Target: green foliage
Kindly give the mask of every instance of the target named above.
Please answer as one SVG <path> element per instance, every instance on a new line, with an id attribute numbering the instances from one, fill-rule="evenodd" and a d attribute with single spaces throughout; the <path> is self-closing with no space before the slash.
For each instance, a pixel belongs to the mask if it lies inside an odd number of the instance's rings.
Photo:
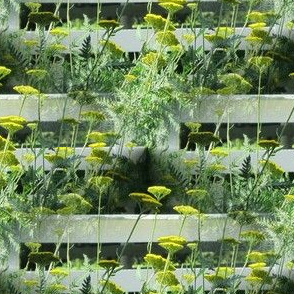
<path id="1" fill-rule="evenodd" d="M 92 291 L 91 281 L 91 277 L 89 274 L 84 280 L 82 286 L 81 290 L 80 288 L 80 293 L 83 294 L 90 294 L 94 293 Z"/>

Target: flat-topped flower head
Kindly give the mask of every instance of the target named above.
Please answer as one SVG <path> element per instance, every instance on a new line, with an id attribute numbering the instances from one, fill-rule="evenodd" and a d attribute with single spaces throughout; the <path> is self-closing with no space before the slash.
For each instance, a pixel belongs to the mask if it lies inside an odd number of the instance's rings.
<path id="1" fill-rule="evenodd" d="M 219 138 L 211 132 L 192 132 L 188 135 L 189 141 L 189 142 L 198 144 L 202 146 L 207 146 L 211 144 L 211 143 L 215 143 L 219 142 Z"/>
<path id="2" fill-rule="evenodd" d="M 103 40 L 99 42 L 105 47 L 112 56 L 119 58 L 124 54 L 124 50 L 118 45 L 114 42 L 109 40 L 105 41 L 106 40 Z"/>
<path id="3" fill-rule="evenodd" d="M 52 51 L 54 53 L 62 52 L 67 50 L 68 49 L 64 44 L 58 43 L 53 43 L 55 44 L 50 44 L 48 47 L 48 49 Z"/>
<path id="4" fill-rule="evenodd" d="M 12 151 L 6 150 L 4 151 L 0 151 L 0 166 L 14 166 L 19 164 L 19 162 L 15 155 Z"/>
<path id="5" fill-rule="evenodd" d="M 45 26 L 48 25 L 53 22 L 58 22 L 59 20 L 59 18 L 51 12 L 45 11 L 43 12 L 30 12 L 28 17 L 30 22 L 33 23 L 37 24 L 41 26 Z"/>
<path id="6" fill-rule="evenodd" d="M 179 44 L 179 42 L 174 33 L 175 32 L 169 31 L 160 31 L 156 33 L 155 38 L 158 43 L 162 45 L 169 46 L 175 46 Z"/>
<path id="7" fill-rule="evenodd" d="M 294 194 L 288 194 L 284 195 L 285 202 L 286 201 L 289 203 L 294 203 Z"/>
<path id="8" fill-rule="evenodd" d="M 67 211 L 71 213 L 85 213 L 89 212 L 92 208 L 92 205 L 87 201 L 80 195 L 76 193 L 66 193 L 68 194 L 58 195 L 58 198 L 61 203 L 65 205 L 65 210 L 63 211 Z M 58 211 L 59 213 L 62 212 L 62 209 Z"/>
<path id="9" fill-rule="evenodd" d="M 232 237 L 226 237 L 221 240 L 222 241 L 226 244 L 233 246 L 233 247 L 236 246 L 240 245 L 241 243 L 240 241 Z"/>
<path id="10" fill-rule="evenodd" d="M 67 36 L 69 35 L 68 31 L 62 28 L 58 27 L 51 29 L 49 33 L 54 36 L 62 38 Z"/>
<path id="11" fill-rule="evenodd" d="M 274 177 L 282 177 L 285 172 L 285 170 L 280 166 L 276 163 L 272 161 L 268 160 L 269 161 L 263 160 L 259 161 L 259 163 L 265 167 L 265 169 Z"/>
<path id="12" fill-rule="evenodd" d="M 148 52 L 147 54 L 143 55 L 142 60 L 141 58 L 142 63 L 146 65 L 151 67 L 152 66 L 156 66 L 159 70 L 163 68 L 166 64 L 166 60 L 165 59 L 160 53 L 154 52 Z"/>
<path id="13" fill-rule="evenodd" d="M 81 122 L 76 119 L 72 117 L 65 117 L 59 120 L 57 121 L 59 121 L 72 126 L 76 126 L 80 124 L 80 123 Z"/>
<path id="14" fill-rule="evenodd" d="M 247 16 L 250 21 L 257 22 L 265 22 L 267 18 L 267 14 L 263 12 L 257 11 L 251 11 Z"/>
<path id="15" fill-rule="evenodd" d="M 187 7 L 193 11 L 198 9 L 198 3 L 190 2 L 188 4 L 187 2 Z"/>
<path id="16" fill-rule="evenodd" d="M 178 285 L 179 283 L 178 279 L 176 277 L 174 272 L 167 270 L 163 271 L 161 271 L 157 272 L 155 278 L 157 283 L 161 285 L 168 286 Z"/>
<path id="17" fill-rule="evenodd" d="M 124 74 L 125 81 L 130 83 L 131 82 L 135 81 L 137 78 L 138 77 L 132 74 L 126 74 L 125 76 Z"/>
<path id="18" fill-rule="evenodd" d="M 116 28 L 120 26 L 119 22 L 115 20 L 100 20 L 98 23 L 99 26 L 105 29 L 112 29 Z"/>
<path id="19" fill-rule="evenodd" d="M 37 242 L 27 242 L 24 244 L 30 251 L 31 252 L 38 252 L 40 247 L 41 247 L 41 244 Z"/>
<path id="20" fill-rule="evenodd" d="M 152 26 L 152 28 L 156 31 L 160 31 L 166 29 L 171 31 L 175 30 L 175 28 L 171 22 L 167 22 L 167 20 L 160 15 L 148 13 L 144 18 L 144 19 L 148 24 Z"/>
<path id="21" fill-rule="evenodd" d="M 167 263 L 167 259 L 164 258 L 160 255 L 148 253 L 144 258 L 145 261 L 153 268 L 155 272 L 159 271 L 164 270 L 165 267 Z M 175 270 L 175 267 L 169 261 L 168 266 L 168 270 Z"/>
<path id="22" fill-rule="evenodd" d="M 8 133 L 13 134 L 18 131 L 24 128 L 23 127 L 21 124 L 19 124 L 12 122 L 0 122 L 0 126 L 6 130 L 7 130 Z"/>
<path id="23" fill-rule="evenodd" d="M 175 235 L 170 235 L 166 236 L 162 236 L 157 239 L 158 242 L 160 243 L 164 243 L 168 242 L 175 243 L 181 245 L 183 245 L 187 243 L 186 239 L 183 237 Z"/>
<path id="24" fill-rule="evenodd" d="M 188 127 L 191 132 L 198 132 L 201 126 L 201 123 L 197 122 L 187 122 L 186 121 L 185 126 Z"/>
<path id="25" fill-rule="evenodd" d="M 171 193 L 171 189 L 168 188 L 164 186 L 152 186 L 148 187 L 147 191 L 153 195 L 154 195 L 157 200 L 160 200 L 165 197 Z"/>
<path id="26" fill-rule="evenodd" d="M 81 115 L 82 119 L 87 121 L 94 122 L 100 122 L 105 120 L 106 119 L 105 115 L 101 112 L 97 111 L 84 111 L 86 112 L 82 112 Z"/>
<path id="27" fill-rule="evenodd" d="M 250 243 L 254 244 L 258 244 L 265 240 L 265 236 L 264 233 L 261 232 L 256 230 L 249 230 L 241 232 L 240 237 L 244 240 L 248 241 Z"/>
<path id="28" fill-rule="evenodd" d="M 186 193 L 188 196 L 195 197 L 197 199 L 203 199 L 208 194 L 207 190 L 203 189 L 190 189 L 186 191 Z"/>
<path id="29" fill-rule="evenodd" d="M 51 252 L 31 252 L 30 254 L 29 252 L 28 258 L 30 262 L 35 263 L 41 266 L 45 266 L 48 265 L 53 262 L 58 262 L 59 260 L 59 258 Z"/>
<path id="30" fill-rule="evenodd" d="M 256 263 L 261 263 L 262 261 L 262 263 L 266 261 L 267 259 L 267 254 L 264 252 L 256 251 L 252 251 L 248 254 L 247 258 L 248 256 L 249 261 Z"/>
<path id="31" fill-rule="evenodd" d="M 0 80 L 3 79 L 3 78 L 11 73 L 11 70 L 8 68 L 4 66 L 0 66 Z"/>
<path id="32" fill-rule="evenodd" d="M 24 125 L 28 122 L 27 121 L 24 117 L 20 116 L 17 116 L 12 115 L 8 116 L 1 116 L 0 119 L 0 123 L 11 123 L 9 122 L 17 124 Z"/>
<path id="33" fill-rule="evenodd" d="M 209 153 L 214 156 L 219 158 L 223 158 L 228 156 L 228 152 L 223 149 L 219 148 L 213 148 L 215 149 L 211 149 Z"/>
<path id="34" fill-rule="evenodd" d="M 280 147 L 280 143 L 275 140 L 259 140 L 258 143 L 259 146 L 265 149 L 274 149 Z"/>
<path id="35" fill-rule="evenodd" d="M 174 206 L 173 209 L 174 210 L 180 214 L 187 216 L 190 215 L 190 216 L 194 215 L 198 215 L 200 212 L 198 210 L 191 206 L 187 205 L 177 205 L 179 206 Z"/>
<path id="36" fill-rule="evenodd" d="M 247 26 L 252 29 L 258 29 L 266 27 L 266 23 L 264 22 L 258 22 L 250 24 Z"/>
<path id="37" fill-rule="evenodd" d="M 66 269 L 60 268 L 56 267 L 58 268 L 54 268 L 50 270 L 50 273 L 52 276 L 65 277 L 69 275 L 68 271 L 64 270 Z"/>
<path id="38" fill-rule="evenodd" d="M 248 267 L 252 269 L 262 269 L 266 267 L 266 263 L 264 262 L 254 262 L 256 263 L 249 264 Z"/>
<path id="39" fill-rule="evenodd" d="M 159 2 L 159 4 L 157 4 L 166 10 L 171 14 L 173 14 L 182 9 L 183 9 L 183 5 L 173 2 Z"/>
<path id="40" fill-rule="evenodd" d="M 236 5 L 241 4 L 241 1 L 237 0 L 222 0 L 223 2 L 231 5 Z"/>
<path id="41" fill-rule="evenodd" d="M 32 12 L 37 12 L 41 6 L 41 3 L 33 2 L 27 2 L 23 4 Z"/>
<path id="42" fill-rule="evenodd" d="M 173 254 L 178 251 L 184 248 L 184 246 L 180 244 L 172 242 L 159 242 L 158 245 L 166 250 L 171 254 Z"/>
<path id="43" fill-rule="evenodd" d="M 272 64 L 273 60 L 271 57 L 265 56 L 254 56 L 249 59 L 249 63 L 251 64 L 260 71 L 262 72 L 264 71 Z"/>
<path id="44" fill-rule="evenodd" d="M 101 187 L 106 188 L 110 186 L 113 182 L 113 179 L 107 176 L 94 176 L 90 178 L 88 182 L 89 182 L 89 184 L 94 186 L 98 188 Z"/>
<path id="45" fill-rule="evenodd" d="M 47 76 L 48 72 L 46 70 L 42 69 L 29 69 L 31 70 L 27 70 L 26 73 L 27 74 L 34 77 L 35 78 L 39 80 L 43 79 Z"/>
<path id="46" fill-rule="evenodd" d="M 14 90 L 20 94 L 25 95 L 37 95 L 41 93 L 38 90 L 31 86 L 27 85 L 20 85 L 18 86 L 14 86 L 13 89 Z"/>
<path id="47" fill-rule="evenodd" d="M 88 147 L 93 148 L 102 148 L 107 146 L 108 145 L 104 142 L 98 142 L 96 143 L 92 143 L 88 145 Z"/>
<path id="48" fill-rule="evenodd" d="M 100 280 L 99 283 L 103 286 L 106 293 L 117 294 L 124 294 L 125 292 L 121 287 L 114 282 L 108 279 L 106 280 Z"/>
<path id="49" fill-rule="evenodd" d="M 143 207 L 149 209 L 153 209 L 158 210 L 162 205 L 159 201 L 150 195 L 145 193 L 135 192 L 131 193 L 130 192 L 129 197 L 130 197 L 136 201 Z"/>
<path id="50" fill-rule="evenodd" d="M 114 269 L 120 266 L 120 263 L 118 261 L 111 259 L 112 260 L 101 259 L 103 260 L 99 260 L 98 264 L 99 266 L 108 270 L 110 269 Z"/>
<path id="51" fill-rule="evenodd" d="M 289 76 L 291 79 L 294 79 L 294 72 L 292 73 L 290 73 Z"/>

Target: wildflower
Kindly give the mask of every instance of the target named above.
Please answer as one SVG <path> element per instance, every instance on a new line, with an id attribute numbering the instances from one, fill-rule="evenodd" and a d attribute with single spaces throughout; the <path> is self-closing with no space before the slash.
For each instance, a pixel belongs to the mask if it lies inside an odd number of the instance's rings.
<path id="1" fill-rule="evenodd" d="M 196 122 L 187 122 L 186 121 L 185 126 L 189 128 L 190 131 L 194 132 L 198 132 L 199 128 L 200 130 L 201 124 L 202 123 Z"/>
<path id="2" fill-rule="evenodd" d="M 294 195 L 292 194 L 286 194 L 285 196 L 284 194 L 284 199 L 288 202 L 294 202 Z"/>
<path id="3" fill-rule="evenodd" d="M 290 73 L 289 76 L 290 78 L 294 78 L 294 73 Z"/>
<path id="4" fill-rule="evenodd" d="M 183 274 L 182 277 L 183 279 L 188 285 L 193 283 L 196 279 L 196 277 L 194 273 L 189 273 L 187 274 Z"/>
<path id="5" fill-rule="evenodd" d="M 32 76 L 36 78 L 41 80 L 41 79 L 45 78 L 48 73 L 46 70 L 40 69 L 30 69 L 32 70 L 27 70 L 26 73 L 27 74 Z"/>
<path id="6" fill-rule="evenodd" d="M 171 14 L 173 14 L 178 11 L 182 9 L 183 7 L 183 5 L 173 2 L 159 2 L 159 4 L 158 5 L 165 9 Z"/>
<path id="7" fill-rule="evenodd" d="M 187 190 L 186 193 L 188 195 L 199 199 L 203 199 L 208 193 L 207 190 L 203 189 L 189 189 L 191 190 Z"/>
<path id="8" fill-rule="evenodd" d="M 250 21 L 259 22 L 264 22 L 266 19 L 266 14 L 262 12 L 258 11 L 251 11 L 247 16 Z"/>
<path id="9" fill-rule="evenodd" d="M 31 252 L 38 252 L 38 251 L 41 246 L 41 244 L 36 242 L 26 242 L 25 245 Z"/>
<path id="10" fill-rule="evenodd" d="M 125 76 L 124 74 L 125 81 L 130 82 L 131 82 L 137 79 L 138 78 L 134 75 L 130 74 L 126 74 Z"/>
<path id="11" fill-rule="evenodd" d="M 220 276 L 215 273 L 210 273 L 212 274 L 204 274 L 204 279 L 205 279 L 209 282 L 214 285 L 218 285 L 222 283 L 224 279 L 224 278 Z"/>
<path id="12" fill-rule="evenodd" d="M 89 163 L 90 165 L 95 166 L 99 165 L 103 163 L 103 159 L 95 156 L 86 156 L 85 159 L 85 161 Z"/>
<path id="13" fill-rule="evenodd" d="M 183 36 L 182 36 L 184 41 L 189 45 L 193 43 L 195 39 L 195 35 L 193 34 L 183 34 Z"/>
<path id="14" fill-rule="evenodd" d="M 183 245 L 177 243 L 171 242 L 159 242 L 158 245 L 165 249 L 170 253 L 172 254 L 182 249 L 183 249 Z"/>
<path id="15" fill-rule="evenodd" d="M 1 136 L 0 137 L 0 150 L 4 150 L 5 149 L 11 151 L 15 150 L 15 148 L 11 142 Z"/>
<path id="16" fill-rule="evenodd" d="M 50 33 L 51 35 L 59 37 L 64 37 L 68 36 L 69 33 L 67 33 L 69 32 L 59 27 L 57 27 L 52 29 L 51 28 Z"/>
<path id="17" fill-rule="evenodd" d="M 106 280 L 101 280 L 100 283 L 104 288 L 106 292 L 107 290 L 107 293 L 116 294 L 122 294 L 126 292 L 122 290 L 121 287 L 120 287 L 114 282 L 108 279 Z"/>
<path id="18" fill-rule="evenodd" d="M 222 239 L 223 242 L 232 246 L 236 246 L 241 244 L 242 243 L 234 238 L 230 237 L 226 237 Z"/>
<path id="19" fill-rule="evenodd" d="M 251 284 L 254 285 L 263 283 L 263 279 L 259 277 L 251 275 L 249 275 L 245 277 L 245 281 L 246 281 Z"/>
<path id="20" fill-rule="evenodd" d="M 3 79 L 3 78 L 11 73 L 11 70 L 4 66 L 0 66 L 0 80 Z"/>
<path id="21" fill-rule="evenodd" d="M 0 123 L 0 126 L 8 131 L 8 133 L 11 133 L 12 134 L 22 129 L 23 127 L 22 125 L 12 122 L 2 122 L 4 123 Z"/>
<path id="22" fill-rule="evenodd" d="M 225 165 L 221 164 L 211 164 L 208 166 L 208 170 L 212 172 L 223 171 L 227 169 L 227 167 Z"/>
<path id="23" fill-rule="evenodd" d="M 104 164 L 111 164 L 112 162 L 112 157 L 108 155 L 108 151 L 107 153 L 104 149 L 103 151 L 100 147 L 98 148 L 92 148 L 91 151 L 90 155 L 85 158 L 90 157 L 95 157 L 101 159 Z"/>
<path id="24" fill-rule="evenodd" d="M 181 245 L 187 244 L 185 243 L 187 242 L 186 239 L 183 237 L 182 237 L 174 235 L 171 235 L 167 236 L 163 236 L 159 237 L 157 241 L 160 243 L 167 243 L 165 242 L 175 243 Z"/>
<path id="25" fill-rule="evenodd" d="M 34 207 L 31 209 L 31 213 L 34 215 L 44 215 L 46 216 L 55 214 L 55 212 L 53 210 L 46 207 Z"/>
<path id="26" fill-rule="evenodd" d="M 215 149 L 211 149 L 210 152 L 211 155 L 221 158 L 222 157 L 226 157 L 228 156 L 228 152 L 227 152 L 220 148 L 213 148 Z"/>
<path id="27" fill-rule="evenodd" d="M 220 75 L 219 78 L 220 82 L 226 85 L 227 87 L 222 89 L 227 89 L 228 91 L 229 89 L 228 94 L 248 93 L 251 90 L 252 86 L 249 82 L 246 81 L 243 77 L 238 74 L 234 73 L 230 73 L 228 74 Z"/>
<path id="28" fill-rule="evenodd" d="M 167 293 L 172 293 L 170 294 L 176 293 L 174 294 L 183 293 L 183 289 L 184 290 L 182 285 L 180 284 L 176 284 L 178 285 L 174 285 L 168 286 L 167 291 Z"/>
<path id="29" fill-rule="evenodd" d="M 81 115 L 82 118 L 87 121 L 94 122 L 100 122 L 105 120 L 105 115 L 102 113 L 98 111 L 88 111 L 86 112 L 82 112 Z"/>
<path id="30" fill-rule="evenodd" d="M 179 282 L 175 275 L 172 271 L 167 270 L 165 271 L 161 271 L 157 272 L 155 278 L 158 283 L 163 285 L 168 286 L 178 285 L 179 283 Z"/>
<path id="31" fill-rule="evenodd" d="M 54 268 L 50 270 L 50 274 L 54 276 L 64 277 L 68 276 L 69 273 L 65 270 L 61 268 Z"/>
<path id="32" fill-rule="evenodd" d="M 13 89 L 20 94 L 25 95 L 36 95 L 40 94 L 38 90 L 28 85 L 21 85 L 19 86 L 14 86 Z"/>
<path id="33" fill-rule="evenodd" d="M 20 164 L 19 163 L 18 159 L 16 157 L 13 152 L 7 150 L 5 151 L 0 151 L 0 165 L 8 166 L 12 166 Z"/>
<path id="34" fill-rule="evenodd" d="M 265 240 L 265 236 L 262 232 L 255 230 L 246 230 L 248 231 L 244 231 L 240 233 L 241 238 L 249 242 L 254 244 L 258 244 L 263 241 Z"/>
<path id="35" fill-rule="evenodd" d="M 263 148 L 268 149 L 274 149 L 280 146 L 280 144 L 275 140 L 259 140 L 258 145 Z"/>
<path id="36" fill-rule="evenodd" d="M 88 182 L 89 182 L 89 184 L 95 187 L 100 188 L 102 187 L 105 188 L 109 187 L 113 182 L 113 179 L 109 177 L 105 176 L 94 176 L 90 178 Z"/>
<path id="37" fill-rule="evenodd" d="M 282 167 L 281 167 L 274 162 L 272 161 L 261 160 L 260 163 L 260 164 L 265 165 L 266 163 L 266 168 L 270 173 L 272 176 L 277 177 L 281 177 L 284 173 L 285 172 Z"/>
<path id="38" fill-rule="evenodd" d="M 188 168 L 193 168 L 198 162 L 198 160 L 194 159 L 184 159 L 183 162 Z"/>
<path id="39" fill-rule="evenodd" d="M 286 28 L 290 30 L 294 29 L 294 22 L 292 21 L 288 21 L 286 24 Z"/>
<path id="40" fill-rule="evenodd" d="M 69 125 L 75 126 L 79 124 L 80 124 L 80 122 L 74 118 L 70 117 L 65 117 L 61 119 L 58 121 L 65 123 Z"/>
<path id="41" fill-rule="evenodd" d="M 34 46 L 38 45 L 38 41 L 36 40 L 24 40 L 24 42 L 23 42 L 26 46 L 30 47 L 34 47 Z"/>
<path id="42" fill-rule="evenodd" d="M 99 26 L 105 29 L 113 29 L 117 27 L 119 27 L 120 23 L 115 20 L 100 20 L 98 23 Z"/>
<path id="43" fill-rule="evenodd" d="M 102 259 L 104 260 L 100 260 L 98 264 L 103 268 L 108 269 L 113 269 L 120 266 L 120 263 L 115 260 L 106 260 Z"/>
<path id="44" fill-rule="evenodd" d="M 53 43 L 55 44 L 50 44 L 48 47 L 49 50 L 54 51 L 63 51 L 67 50 L 67 47 L 65 45 L 58 43 Z"/>
<path id="45" fill-rule="evenodd" d="M 248 267 L 252 269 L 261 269 L 265 267 L 266 265 L 266 263 L 264 262 L 257 262 L 255 263 L 249 264 Z"/>
<path id="46" fill-rule="evenodd" d="M 198 248 L 198 243 L 194 242 L 190 242 L 192 243 L 187 243 L 187 247 L 191 250 L 194 251 L 192 250 L 197 250 Z"/>
<path id="47" fill-rule="evenodd" d="M 137 144 L 133 142 L 127 142 L 125 145 L 125 147 L 129 148 L 133 148 L 137 146 Z"/>
<path id="48" fill-rule="evenodd" d="M 28 256 L 29 261 L 33 263 L 39 264 L 40 266 L 44 266 L 48 265 L 52 262 L 58 262 L 59 260 L 60 259 L 51 252 L 30 252 Z"/>
<path id="49" fill-rule="evenodd" d="M 252 251 L 248 254 L 248 258 L 251 262 L 252 261 L 256 263 L 264 263 L 262 262 L 266 261 L 267 257 L 266 253 L 258 251 Z"/>
<path id="50" fill-rule="evenodd" d="M 107 40 L 108 41 L 103 40 L 99 42 L 114 56 L 118 58 L 120 58 L 124 53 L 123 49 L 115 43 L 113 41 Z"/>
<path id="51" fill-rule="evenodd" d="M 92 205 L 88 202 L 80 195 L 76 193 L 66 193 L 68 194 L 58 195 L 58 199 L 66 206 L 66 208 L 73 212 L 80 213 L 85 213 L 89 212 L 92 208 Z"/>
<path id="52" fill-rule="evenodd" d="M 178 206 L 174 206 L 173 209 L 180 214 L 182 214 L 186 216 L 189 215 L 198 215 L 199 213 L 199 211 L 191 206 L 187 205 L 182 205 Z"/>
<path id="53" fill-rule="evenodd" d="M 188 135 L 189 141 L 189 142 L 198 144 L 204 146 L 206 146 L 212 143 L 216 143 L 219 142 L 219 138 L 216 136 L 211 132 L 192 132 Z"/>
<path id="54" fill-rule="evenodd" d="M 146 14 L 146 15 L 144 18 L 144 19 L 148 24 L 152 26 L 155 31 L 160 31 L 166 29 L 171 31 L 175 30 L 175 27 L 169 21 L 167 24 L 167 20 L 160 15 L 152 14 Z"/>
<path id="55" fill-rule="evenodd" d="M 166 62 L 166 61 L 163 56 L 158 53 L 152 52 L 150 52 L 146 54 L 142 57 L 142 63 L 149 66 L 153 66 L 155 65 L 159 68 L 157 69 L 161 69 L 165 66 Z"/>
<path id="56" fill-rule="evenodd" d="M 108 145 L 106 143 L 102 142 L 96 142 L 98 143 L 93 143 L 88 145 L 88 147 L 93 148 L 100 148 L 105 147 Z"/>
<path id="57" fill-rule="evenodd" d="M 26 124 L 26 119 L 20 116 L 16 116 L 13 115 L 9 116 L 4 116 L 0 117 L 0 123 L 11 123 L 9 122 L 22 125 Z"/>
<path id="58" fill-rule="evenodd" d="M 250 35 L 247 35 L 244 39 L 248 42 L 254 44 L 259 44 L 263 42 L 263 39 L 259 37 Z"/>
<path id="59" fill-rule="evenodd" d="M 138 202 L 142 205 L 146 207 L 151 209 L 153 208 L 157 209 L 163 205 L 157 200 L 150 195 L 145 193 L 139 193 L 133 192 L 135 193 L 130 193 L 129 196 L 130 197 Z"/>
<path id="60" fill-rule="evenodd" d="M 101 142 L 105 141 L 106 137 L 105 133 L 103 133 L 95 131 L 96 132 L 92 132 L 87 135 L 87 137 L 88 139 L 96 141 Z"/>
<path id="61" fill-rule="evenodd" d="M 28 287 L 33 287 L 38 285 L 40 283 L 36 280 L 32 279 L 27 280 L 27 279 L 23 281 L 24 285 L 26 285 Z"/>
<path id="62" fill-rule="evenodd" d="M 27 2 L 23 4 L 32 12 L 37 12 L 41 6 L 41 5 L 40 3 L 32 2 Z"/>
<path id="63" fill-rule="evenodd" d="M 167 188 L 164 186 L 151 186 L 149 187 L 148 187 L 147 191 L 155 196 L 157 200 L 159 200 L 163 198 L 171 193 L 171 189 Z"/>
<path id="64" fill-rule="evenodd" d="M 188 3 L 187 6 L 189 8 L 192 10 L 196 10 L 198 7 L 198 3 Z"/>
<path id="65" fill-rule="evenodd" d="M 216 35 L 218 34 L 205 34 L 203 35 L 204 39 L 206 39 L 208 42 L 213 43 L 218 43 L 224 40 L 225 39 L 221 36 Z"/>
<path id="66" fill-rule="evenodd" d="M 265 22 L 256 22 L 258 23 L 253 23 L 248 25 L 249 28 L 254 29 L 258 29 L 263 28 L 267 25 L 266 24 Z"/>
<path id="67" fill-rule="evenodd" d="M 52 22 L 58 22 L 59 20 L 60 19 L 51 12 L 30 12 L 28 16 L 30 22 L 38 24 L 41 26 L 45 26 L 50 24 Z"/>
<path id="68" fill-rule="evenodd" d="M 256 57 L 252 57 L 249 59 L 249 63 L 256 67 L 260 72 L 263 72 L 265 70 L 272 64 L 273 60 L 271 57 L 265 56 L 254 56 Z"/>

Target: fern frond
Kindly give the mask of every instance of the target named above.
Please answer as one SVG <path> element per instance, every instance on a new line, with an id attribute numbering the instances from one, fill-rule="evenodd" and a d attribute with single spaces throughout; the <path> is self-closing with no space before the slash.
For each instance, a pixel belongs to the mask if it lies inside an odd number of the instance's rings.
<path id="1" fill-rule="evenodd" d="M 82 46 L 80 50 L 80 55 L 79 53 L 80 57 L 81 57 L 86 61 L 91 57 L 92 53 L 91 37 L 89 34 L 84 40 L 82 44 Z"/>
<path id="2" fill-rule="evenodd" d="M 240 169 L 240 176 L 245 179 L 249 179 L 251 177 L 252 173 L 251 157 L 249 154 L 244 160 L 242 164 L 242 167 Z"/>
<path id="3" fill-rule="evenodd" d="M 80 289 L 81 293 L 82 294 L 92 294 L 91 278 L 91 277 L 89 274 L 84 280 L 82 284 L 82 288 Z"/>

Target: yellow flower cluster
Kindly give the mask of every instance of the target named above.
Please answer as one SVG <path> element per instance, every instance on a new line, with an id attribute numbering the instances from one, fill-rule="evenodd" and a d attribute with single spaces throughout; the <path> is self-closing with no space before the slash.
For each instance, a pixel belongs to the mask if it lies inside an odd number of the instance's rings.
<path id="1" fill-rule="evenodd" d="M 31 86 L 27 85 L 21 85 L 17 86 L 14 86 L 13 89 L 20 94 L 25 95 L 36 95 L 40 94 L 39 91 Z"/>

